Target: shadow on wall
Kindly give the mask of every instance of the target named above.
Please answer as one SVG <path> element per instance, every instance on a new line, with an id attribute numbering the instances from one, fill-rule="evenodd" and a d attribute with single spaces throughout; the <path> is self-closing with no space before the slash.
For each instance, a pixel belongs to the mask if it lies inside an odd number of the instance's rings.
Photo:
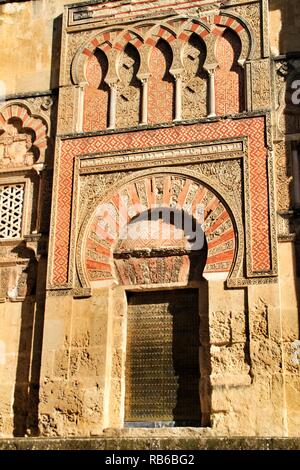
<path id="1" fill-rule="evenodd" d="M 22 302 L 20 335 L 14 394 L 13 410 L 14 416 L 14 436 L 19 437 L 24 436 L 27 430 L 36 427 L 37 423 L 38 387 L 38 381 L 35 379 L 39 376 L 40 358 L 40 348 L 37 347 L 39 342 L 38 335 L 41 335 L 42 327 L 40 320 L 42 317 L 41 310 L 43 306 L 40 301 L 36 301 L 36 295 L 37 289 L 36 283 L 38 268 L 36 260 L 33 251 L 25 248 L 20 244 L 17 248 L 13 250 L 18 255 L 18 259 L 27 258 L 31 259 L 23 273 L 26 277 L 25 297 Z M 41 284 L 38 289 L 42 289 Z M 42 290 L 45 291 L 44 285 Z"/>
<path id="2" fill-rule="evenodd" d="M 39 391 L 43 335 L 47 269 L 47 248 L 50 222 L 53 168 L 54 145 L 57 125 L 57 99 L 59 79 L 60 58 L 62 27 L 62 15 L 54 20 L 53 27 L 52 54 L 50 87 L 52 91 L 51 122 L 51 132 L 45 157 L 46 169 L 44 170 L 42 187 L 39 231 L 41 236 L 36 255 L 32 250 L 24 248 L 24 244 L 15 249 L 19 259 L 25 258 L 30 260 L 26 269 L 27 283 L 25 290 L 25 298 L 22 303 L 20 337 L 19 343 L 13 406 L 14 420 L 14 427 L 13 436 L 20 437 L 27 435 L 37 436 L 39 432 L 38 427 Z"/>
<path id="3" fill-rule="evenodd" d="M 185 293 L 190 303 L 195 298 L 200 307 L 200 317 L 196 311 L 180 310 L 180 304 L 171 304 L 171 308 L 170 312 L 173 318 L 173 341 L 172 346 L 174 371 L 178 381 L 176 404 L 173 410 L 173 418 L 177 426 L 183 426 L 181 425 L 210 427 L 211 405 L 211 384 L 210 380 L 211 370 L 211 364 L 209 350 L 209 343 L 210 343 L 208 322 L 208 285 L 206 279 L 201 279 L 199 291 L 192 290 L 188 293 Z"/>
<path id="4" fill-rule="evenodd" d="M 290 225 L 290 233 L 296 232 L 293 269 L 295 282 L 295 289 L 297 297 L 299 323 L 299 337 L 300 335 L 300 313 L 299 309 L 300 299 L 300 205 L 300 194 L 296 195 L 297 180 L 300 181 L 299 167 L 300 153 L 300 104 L 294 104 L 292 98 L 293 91 L 292 84 L 294 80 L 300 80 L 300 2 L 293 0 L 269 0 L 269 6 L 271 17 L 271 35 L 278 31 L 279 37 L 272 38 L 273 45 L 271 52 L 275 61 L 275 74 L 279 75 L 284 83 L 282 97 L 277 89 L 275 105 L 277 112 L 281 112 L 283 117 L 281 122 L 278 126 L 282 134 L 281 138 L 283 142 L 281 154 L 277 156 L 276 168 L 279 185 L 281 179 L 289 186 L 288 190 L 290 203 L 288 207 L 280 207 L 280 195 L 278 198 L 279 208 L 278 212 L 283 218 L 288 220 Z M 279 159 L 285 162 L 284 166 L 280 165 Z M 276 51 L 276 42 L 279 46 Z M 296 154 L 297 164 L 294 159 Z M 281 103 L 281 109 L 277 109 Z M 281 170 L 283 174 L 279 174 Z"/>
<path id="5" fill-rule="evenodd" d="M 279 41 L 279 54 L 286 54 L 290 52 L 300 52 L 299 26 L 300 14 L 300 3 L 296 0 L 269 0 L 269 5 L 270 11 L 275 13 L 278 12 L 278 15 L 274 15 L 273 20 L 275 23 L 273 27 L 276 31 L 277 26 L 281 27 Z M 282 24 L 279 26 L 277 22 Z M 272 29 L 271 32 L 272 35 Z"/>

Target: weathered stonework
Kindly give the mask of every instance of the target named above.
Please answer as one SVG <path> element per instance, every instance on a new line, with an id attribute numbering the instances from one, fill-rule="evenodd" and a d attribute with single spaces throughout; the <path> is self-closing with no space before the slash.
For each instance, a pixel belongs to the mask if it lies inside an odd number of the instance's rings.
<path id="1" fill-rule="evenodd" d="M 300 416 L 299 293 L 296 265 L 299 234 L 300 178 L 296 171 L 300 152 L 299 108 L 293 101 L 292 85 L 300 76 L 299 59 L 291 33 L 283 40 L 274 36 L 281 13 L 283 34 L 288 10 L 279 0 L 270 1 L 270 16 L 267 0 L 206 1 L 160 0 L 153 2 L 134 0 L 71 4 L 63 9 L 61 0 L 51 0 L 47 8 L 40 0 L 1 4 L 1 46 L 4 54 L 0 66 L 8 97 L 0 107 L 0 325 L 0 436 L 82 437 L 101 436 L 95 445 L 110 447 L 112 437 L 120 447 L 148 445 L 157 431 L 143 429 L 148 397 L 157 392 L 153 387 L 155 373 L 174 401 L 172 421 L 157 434 L 160 446 L 169 448 L 164 439 L 187 439 L 187 445 L 199 445 L 199 439 L 217 436 L 298 436 Z M 189 333 L 197 358 L 196 369 L 189 378 L 193 384 L 195 419 L 179 428 L 177 413 L 185 375 L 175 361 Z M 35 34 L 35 40 L 14 41 L 15 65 L 6 65 L 12 20 Z M 196 322 L 193 331 L 184 324 L 184 308 Z M 128 362 L 139 364 L 137 380 L 131 378 Z M 136 415 L 140 430 L 128 429 Z M 160 365 L 166 361 L 166 367 L 153 367 L 153 356 Z M 145 365 L 144 389 L 139 382 Z M 130 388 L 139 383 L 137 396 Z M 206 446 L 224 445 L 206 441 Z M 163 400 L 157 393 L 158 408 Z M 20 60 L 20 51 L 29 61 Z"/>

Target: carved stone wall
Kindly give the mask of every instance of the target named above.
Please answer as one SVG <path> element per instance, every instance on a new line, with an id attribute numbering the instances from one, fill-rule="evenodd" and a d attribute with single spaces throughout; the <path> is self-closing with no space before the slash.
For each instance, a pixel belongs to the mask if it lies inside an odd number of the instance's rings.
<path id="1" fill-rule="evenodd" d="M 57 125 L 57 133 L 65 133 L 72 132 L 76 126 L 76 115 L 78 107 L 76 101 L 77 96 L 76 93 L 76 89 L 72 86 L 65 86 L 60 89 L 59 99 L 61 103 L 64 103 L 64 106 L 59 106 L 58 112 Z"/>
<path id="2" fill-rule="evenodd" d="M 264 60 L 256 61 L 252 61 L 251 65 L 252 89 L 251 93 L 252 101 L 252 111 L 259 110 L 267 109 L 270 107 L 271 93 L 270 61 L 269 58 Z"/>
<path id="3" fill-rule="evenodd" d="M 300 138 L 299 109 L 292 106 L 291 85 L 300 75 L 297 56 L 275 58 L 271 77 L 267 0 L 162 0 L 153 2 L 137 0 L 90 2 L 66 7 L 61 27 L 58 19 L 47 23 L 47 46 L 39 40 L 45 20 L 62 12 L 61 0 L 44 2 L 1 2 L 3 55 L 11 58 L 11 17 L 27 33 L 15 39 L 16 66 L 4 64 L 2 77 L 12 76 L 11 90 L 36 88 L 32 96 L 10 97 L 0 107 L 0 198 L 5 195 L 0 230 L 0 435 L 83 436 L 102 435 L 103 429 L 124 426 L 128 292 L 197 288 L 199 297 L 199 339 L 201 363 L 200 395 L 203 424 L 201 435 L 299 435 L 299 428 L 299 321 L 294 246 L 297 229 L 294 218 L 291 143 Z M 193 251 L 191 232 L 175 218 L 188 215 L 187 227 L 197 228 L 204 245 Z M 24 67 L 18 60 L 20 50 L 25 51 L 30 42 L 33 51 Z M 184 436 L 185 429 L 162 430 L 165 436 Z M 9 210 L 14 211 L 13 230 L 7 220 Z M 41 13 L 40 3 L 47 12 L 37 27 Z M 51 232 L 48 258 L 47 251 L 49 224 Z M 52 61 L 52 77 L 49 83 L 49 62 Z M 34 47 L 27 37 L 35 33 Z M 142 431 L 126 430 L 133 437 Z M 59 95 L 57 115 L 54 98 Z M 54 161 L 54 184 L 52 193 L 52 169 Z M 200 435 L 189 429 L 185 435 Z M 119 223 L 113 233 L 115 215 Z"/>
<path id="4" fill-rule="evenodd" d="M 37 432 L 37 418 L 39 374 L 41 347 L 41 320 L 44 308 L 46 274 L 45 265 L 47 238 L 50 223 L 51 179 L 51 168 L 53 164 L 53 157 L 49 140 L 50 134 L 51 116 L 54 110 L 54 98 L 48 95 L 6 101 L 0 108 L 0 266 L 0 320 L 1 324 L 0 343 L 1 352 L 0 365 L 1 395 L 0 418 L 0 434 L 22 436 L 27 432 Z"/>
<path id="5" fill-rule="evenodd" d="M 291 159 L 290 150 L 285 142 L 281 142 L 276 144 L 275 148 L 276 168 L 277 198 L 277 207 L 278 211 L 287 211 L 291 209 L 292 199 L 292 176 Z"/>

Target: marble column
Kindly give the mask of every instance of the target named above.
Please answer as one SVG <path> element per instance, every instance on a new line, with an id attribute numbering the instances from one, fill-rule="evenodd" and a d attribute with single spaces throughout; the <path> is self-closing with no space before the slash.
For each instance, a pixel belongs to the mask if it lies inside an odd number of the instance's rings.
<path id="1" fill-rule="evenodd" d="M 177 75 L 175 76 L 176 84 L 176 92 L 175 111 L 175 121 L 180 121 L 182 118 L 182 79 L 181 75 Z"/>
<path id="2" fill-rule="evenodd" d="M 208 102 L 208 117 L 215 117 L 216 115 L 216 108 L 215 89 L 215 72 L 213 69 L 208 71 L 208 75 L 209 79 L 208 84 L 209 91 Z"/>
<path id="3" fill-rule="evenodd" d="M 142 111 L 141 124 L 145 124 L 144 125 L 148 124 L 148 78 L 144 78 L 143 80 L 142 78 Z"/>
<path id="4" fill-rule="evenodd" d="M 115 83 L 110 85 L 110 99 L 109 118 L 109 129 L 114 129 L 116 126 L 116 116 L 117 96 L 117 86 Z"/>

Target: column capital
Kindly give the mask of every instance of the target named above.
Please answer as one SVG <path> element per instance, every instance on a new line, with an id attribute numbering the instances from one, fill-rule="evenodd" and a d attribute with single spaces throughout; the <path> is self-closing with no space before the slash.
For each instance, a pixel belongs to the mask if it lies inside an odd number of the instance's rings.
<path id="1" fill-rule="evenodd" d="M 170 69 L 170 72 L 172 76 L 173 76 L 176 81 L 179 79 L 182 79 L 184 72 L 184 70 L 182 69 Z"/>
<path id="2" fill-rule="evenodd" d="M 107 82 L 107 85 L 112 89 L 116 89 L 118 85 L 119 81 L 117 80 L 113 80 L 115 81 L 111 81 Z"/>
<path id="3" fill-rule="evenodd" d="M 82 81 L 78 83 L 77 87 L 83 89 L 89 84 L 88 81 Z"/>
<path id="4" fill-rule="evenodd" d="M 204 68 L 211 77 L 212 74 L 213 76 L 218 66 L 217 65 L 212 67 L 206 68 L 206 67 Z"/>
<path id="5" fill-rule="evenodd" d="M 145 77 L 140 77 L 139 79 L 142 84 L 143 85 L 147 83 L 148 83 L 149 79 L 149 76 L 143 76 Z"/>

